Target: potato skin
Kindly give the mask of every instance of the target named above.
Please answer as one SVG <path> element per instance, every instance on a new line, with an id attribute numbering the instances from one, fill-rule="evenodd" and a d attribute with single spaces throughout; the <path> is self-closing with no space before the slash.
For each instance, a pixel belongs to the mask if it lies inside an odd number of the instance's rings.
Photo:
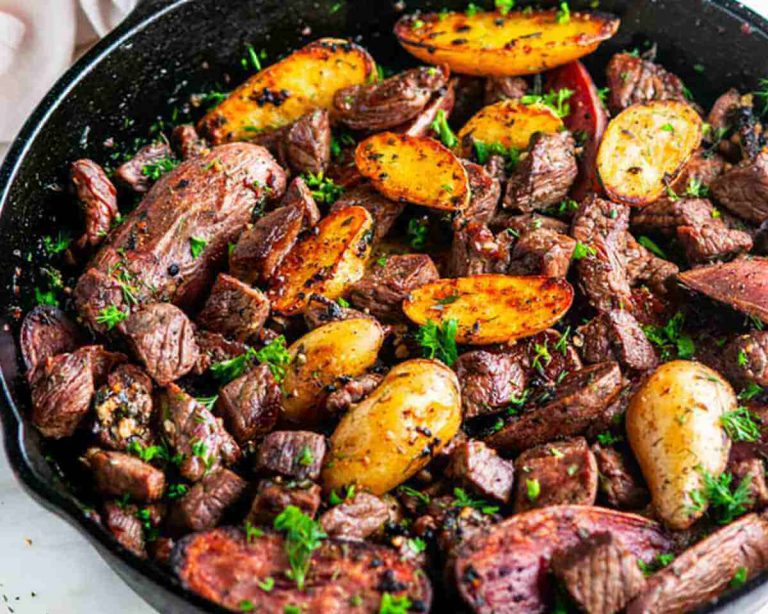
<path id="1" fill-rule="evenodd" d="M 453 72 L 469 75 L 502 77 L 534 74 L 575 60 L 594 51 L 601 42 L 612 37 L 619 28 L 619 19 L 614 16 L 597 12 L 583 13 L 573 12 L 568 23 L 558 24 L 555 10 L 529 12 L 511 11 L 504 15 L 491 11 L 482 11 L 470 16 L 464 13 L 422 14 L 405 16 L 395 25 L 394 32 L 400 43 L 408 52 L 423 61 L 433 64 L 447 64 Z"/>
<path id="2" fill-rule="evenodd" d="M 443 446 L 451 440 L 458 431 L 461 421 L 461 401 L 458 381 L 453 371 L 438 361 L 422 359 L 404 361 L 393 368 L 370 395 L 343 417 L 330 439 L 330 447 L 322 477 L 323 485 L 326 491 L 337 490 L 345 485 L 355 484 L 378 495 L 385 493 L 408 479 L 426 465 Z"/>
<path id="3" fill-rule="evenodd" d="M 626 417 L 626 428 L 629 442 L 651 492 L 653 504 L 663 522 L 672 529 L 684 529 L 690 527 L 706 511 L 692 512 L 690 493 L 703 487 L 701 471 L 707 471 L 716 477 L 725 471 L 731 443 L 720 422 L 723 413 L 737 409 L 737 401 L 731 386 L 715 371 L 698 362 L 677 360 L 663 364 L 642 384 L 630 401 Z"/>
<path id="4" fill-rule="evenodd" d="M 682 170 L 692 154 L 699 146 L 702 136 L 702 120 L 696 111 L 687 103 L 667 100 L 632 105 L 611 120 L 604 134 L 597 153 L 597 170 L 600 182 L 610 199 L 630 205 L 641 206 L 653 202 L 663 195 L 667 187 Z"/>
<path id="5" fill-rule="evenodd" d="M 369 82 L 376 75 L 375 62 L 368 52 L 351 42 L 343 39 L 324 38 L 313 42 L 294 52 L 282 60 L 258 72 L 237 88 L 221 103 L 203 117 L 198 126 L 199 131 L 206 136 L 215 144 L 231 141 L 251 139 L 258 130 L 277 128 L 293 122 L 306 113 L 315 109 L 332 109 L 333 95 L 340 89 Z"/>
<path id="6" fill-rule="evenodd" d="M 292 422 L 304 425 L 317 423 L 325 416 L 316 409 L 318 405 L 327 393 L 326 388 L 342 376 L 354 377 L 362 374 L 375 363 L 384 339 L 384 332 L 380 324 L 372 318 L 355 318 L 327 323 L 311 331 L 293 343 L 288 349 L 291 359 L 282 386 L 285 393 L 283 403 L 285 417 Z"/>
<path id="7" fill-rule="evenodd" d="M 297 315 L 304 311 L 310 296 L 314 293 L 333 299 L 340 297 L 347 287 L 362 278 L 372 247 L 374 233 L 372 216 L 364 207 L 351 206 L 330 213 L 322 219 L 314 232 L 294 246 L 279 266 L 271 280 L 267 295 L 271 302 L 273 311 L 285 315 Z"/>
<path id="8" fill-rule="evenodd" d="M 466 170 L 457 157 L 448 149 L 432 138 L 412 136 L 383 131 L 360 142 L 355 151 L 355 163 L 360 173 L 370 179 L 375 189 L 391 200 L 407 202 L 441 210 L 456 211 L 463 210 L 469 203 L 470 193 L 468 176 Z"/>
<path id="9" fill-rule="evenodd" d="M 574 294 L 572 286 L 565 280 L 540 276 L 512 276 L 500 274 L 483 274 L 465 277 L 441 279 L 413 290 L 403 303 L 403 310 L 407 317 L 420 326 L 430 321 L 443 322 L 449 319 L 457 319 L 457 342 L 474 345 L 481 345 L 504 342 L 533 335 L 548 328 L 557 322 L 571 306 Z"/>

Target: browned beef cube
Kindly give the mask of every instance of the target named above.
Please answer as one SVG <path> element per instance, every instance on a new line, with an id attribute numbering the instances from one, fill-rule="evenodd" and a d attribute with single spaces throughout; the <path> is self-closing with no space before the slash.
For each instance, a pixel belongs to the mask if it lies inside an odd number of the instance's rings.
<path id="1" fill-rule="evenodd" d="M 768 331 L 752 331 L 746 334 L 738 336 L 728 343 L 724 351 L 724 365 L 729 378 L 741 385 L 753 383 L 763 386 L 768 386 Z"/>
<path id="2" fill-rule="evenodd" d="M 460 482 L 463 486 L 468 488 L 484 497 L 491 498 L 506 503 L 509 499 L 512 490 L 514 473 L 514 465 L 510 462 L 499 457 L 497 453 L 480 441 L 468 440 L 458 445 L 451 454 L 451 461 L 446 471 L 448 476 Z"/>
<path id="3" fill-rule="evenodd" d="M 336 384 L 336 389 L 328 395 L 324 402 L 324 406 L 331 415 L 341 415 L 350 409 L 352 405 L 359 402 L 371 393 L 379 384 L 384 379 L 382 375 L 375 373 L 370 373 Z"/>
<path id="4" fill-rule="evenodd" d="M 741 230 L 730 229 L 718 218 L 707 224 L 697 227 L 680 227 L 677 231 L 677 236 L 684 248 L 687 260 L 691 263 L 699 263 L 740 253 L 748 252 L 753 247 L 753 240 L 749 233 Z"/>
<path id="5" fill-rule="evenodd" d="M 85 223 L 85 233 L 77 242 L 78 248 L 92 247 L 100 244 L 109 232 L 113 222 L 119 215 L 116 189 L 101 166 L 91 160 L 83 159 L 73 162 L 70 168 L 70 178 L 75 188 L 78 200 L 83 208 Z"/>
<path id="6" fill-rule="evenodd" d="M 570 548 L 555 552 L 551 561 L 552 570 L 564 586 L 569 595 L 582 610 L 591 614 L 614 614 L 622 610 L 645 586 L 645 578 L 637 563 L 637 557 L 632 554 L 621 541 L 619 537 L 607 532 L 598 532 L 591 535 Z"/>
<path id="7" fill-rule="evenodd" d="M 320 516 L 319 522 L 324 532 L 330 537 L 355 540 L 363 540 L 382 531 L 386 522 L 394 522 L 397 518 L 397 508 L 377 496 L 364 492 L 356 492 L 354 496 L 331 508 Z"/>
<path id="8" fill-rule="evenodd" d="M 669 286 L 674 280 L 674 276 L 679 272 L 679 268 L 673 263 L 654 255 L 647 249 L 641 245 L 627 232 L 624 252 L 623 254 L 626 267 L 626 274 L 630 285 L 645 284 L 657 295 L 664 296 L 669 292 Z M 641 312 L 643 305 L 630 304 Z"/>
<path id="9" fill-rule="evenodd" d="M 516 484 L 514 498 L 514 508 L 516 513 L 553 505 L 594 505 L 597 493 L 598 475 L 596 461 L 585 439 L 577 438 L 572 440 L 541 445 L 523 452 L 515 461 Z"/>
<path id="10" fill-rule="evenodd" d="M 62 311 L 55 307 L 47 305 L 38 305 L 25 315 L 19 334 L 19 341 L 21 352 L 27 370 L 28 378 L 37 365 L 42 363 L 45 359 L 59 354 L 72 352 L 82 344 L 84 336 L 75 323 Z"/>
<path id="11" fill-rule="evenodd" d="M 488 223 L 495 217 L 501 194 L 501 188 L 500 181 L 486 171 L 484 167 L 465 160 L 461 160 L 467 172 L 471 194 L 469 205 L 457 215 L 454 224 L 455 229 L 463 226 L 466 222 L 473 221 L 483 223 Z"/>
<path id="12" fill-rule="evenodd" d="M 115 171 L 114 176 L 122 184 L 136 192 L 143 193 L 148 191 L 153 181 L 149 173 L 145 173 L 144 170 L 148 165 L 155 164 L 164 159 L 172 158 L 173 153 L 169 145 L 163 139 L 143 147 L 135 154 L 133 158 L 119 166 Z"/>
<path id="13" fill-rule="evenodd" d="M 616 508 L 638 510 L 646 506 L 649 500 L 649 494 L 642 482 L 637 469 L 631 470 L 629 463 L 620 452 L 612 448 L 604 448 L 595 443 L 591 448 L 595 456 L 599 475 L 599 490 L 609 505 Z"/>
<path id="14" fill-rule="evenodd" d="M 509 99 L 519 99 L 527 92 L 528 88 L 527 82 L 522 77 L 489 77 L 485 79 L 484 90 L 484 104 L 489 105 L 502 100 Z"/>
<path id="15" fill-rule="evenodd" d="M 713 219 L 714 208 L 709 200 L 704 198 L 679 198 L 675 200 L 668 198 L 662 198 L 639 209 L 631 219 L 632 229 L 641 232 L 656 232 L 673 237 L 679 226 L 700 226 Z"/>
<path id="16" fill-rule="evenodd" d="M 298 174 L 307 173 L 322 174 L 327 169 L 331 155 L 331 132 L 328 111 L 319 109 L 307 113 L 291 125 L 286 134 L 283 146 L 286 158 L 291 170 Z"/>
<path id="17" fill-rule="evenodd" d="M 749 480 L 749 504 L 744 507 L 748 510 L 759 510 L 768 505 L 768 486 L 766 482 L 766 473 L 764 460 L 756 449 L 748 444 L 745 446 L 737 441 L 732 448 L 726 470 L 732 474 L 734 487 L 741 485 L 745 480 Z M 740 443 L 743 447 L 737 447 Z"/>
<path id="18" fill-rule="evenodd" d="M 375 264 L 364 276 L 361 280 L 352 285 L 349 291 L 349 299 L 352 304 L 379 319 L 386 322 L 394 322 L 403 320 L 402 303 L 412 290 L 439 279 L 440 275 L 431 258 L 425 254 L 390 255 L 384 264 Z"/>
<path id="19" fill-rule="evenodd" d="M 144 371 L 135 365 L 120 365 L 107 377 L 107 383 L 96 391 L 94 407 L 96 420 L 94 426 L 94 432 L 102 445 L 117 450 L 125 450 L 134 441 L 146 446 L 152 439 L 150 424 L 153 409 L 152 396 L 152 381 Z"/>
<path id="20" fill-rule="evenodd" d="M 276 431 L 266 436 L 258 449 L 256 461 L 256 467 L 258 471 L 269 474 L 276 474 L 299 480 L 318 478 L 326 450 L 325 438 L 319 434 L 307 431 Z"/>
<path id="21" fill-rule="evenodd" d="M 763 150 L 753 159 L 748 159 L 727 171 L 713 182 L 711 189 L 712 194 L 717 201 L 736 215 L 756 224 L 760 224 L 768 218 L 768 150 Z"/>
<path id="22" fill-rule="evenodd" d="M 249 521 L 255 524 L 264 524 L 271 525 L 275 517 L 281 513 L 287 506 L 294 506 L 298 508 L 305 514 L 314 518 L 321 503 L 321 490 L 320 486 L 310 481 L 305 481 L 298 483 L 293 482 L 289 484 L 264 479 L 260 482 L 248 516 Z"/>
<path id="23" fill-rule="evenodd" d="M 202 310 L 197 317 L 197 321 L 202 327 L 238 341 L 244 342 L 255 337 L 260 331 L 270 312 L 270 302 L 261 291 L 246 284 L 224 273 L 220 273 Z"/>
<path id="24" fill-rule="evenodd" d="M 152 560 L 162 565 L 169 565 L 171 556 L 175 545 L 175 541 L 169 537 L 159 536 L 149 543 L 147 547 L 148 553 Z"/>
<path id="25" fill-rule="evenodd" d="M 636 319 L 629 312 L 622 310 L 613 310 L 601 314 L 594 318 L 587 324 L 577 330 L 583 342 L 582 349 L 582 355 L 587 363 L 595 363 L 616 360 L 625 368 L 639 370 L 646 370 L 654 368 L 657 363 L 657 358 L 654 350 Z"/>
<path id="26" fill-rule="evenodd" d="M 304 313 L 304 320 L 307 326 L 310 330 L 331 322 L 356 318 L 374 318 L 370 315 L 358 310 L 346 307 L 342 307 L 338 302 L 318 294 L 312 294 L 306 307 Z"/>
<path id="27" fill-rule="evenodd" d="M 570 133 L 564 131 L 556 133 L 538 133 L 531 137 L 526 157 L 521 160 L 508 180 L 504 200 L 504 207 L 527 212 L 544 209 L 560 202 L 565 198 L 578 173 L 578 169 L 575 154 L 575 143 Z"/>
<path id="28" fill-rule="evenodd" d="M 95 488 L 102 494 L 111 496 L 120 497 L 127 494 L 135 501 L 156 501 L 162 497 L 165 487 L 165 476 L 163 472 L 133 456 L 121 452 L 107 451 L 91 448 L 86 453 L 84 461 L 93 474 Z"/>
<path id="29" fill-rule="evenodd" d="M 194 369 L 194 373 L 199 375 L 205 372 L 213 364 L 240 356 L 247 353 L 248 348 L 245 344 L 228 339 L 218 333 L 197 329 L 195 332 L 195 339 L 199 349 L 198 359 Z"/>
<path id="30" fill-rule="evenodd" d="M 196 481 L 222 464 L 231 465 L 240 459 L 240 450 L 232 437 L 224 428 L 220 419 L 215 418 L 207 408 L 176 385 L 170 384 L 160 397 L 161 425 L 166 439 L 176 454 L 180 454 L 182 459 L 179 468 L 180 474 L 191 481 Z"/>
<path id="31" fill-rule="evenodd" d="M 378 242 L 388 233 L 406 205 L 389 200 L 368 184 L 364 184 L 355 187 L 344 193 L 331 207 L 329 212 L 331 213 L 349 206 L 360 206 L 368 210 L 374 221 L 374 243 Z"/>
<path id="32" fill-rule="evenodd" d="M 207 152 L 209 148 L 206 142 L 197 132 L 195 128 L 192 124 L 183 124 L 175 127 L 172 132 L 171 137 L 171 142 L 175 150 L 183 160 L 185 160 L 197 157 Z"/>
<path id="33" fill-rule="evenodd" d="M 564 339 L 561 333 L 553 329 L 548 329 L 524 340 L 520 345 L 523 355 L 523 364 L 529 378 L 536 377 L 550 385 L 554 385 L 562 381 L 565 376 L 582 368 L 582 362 L 577 352 L 568 339 Z"/>
<path id="34" fill-rule="evenodd" d="M 716 100 L 707 116 L 706 120 L 714 133 L 723 132 L 728 129 L 730 125 L 729 118 L 730 114 L 741 105 L 741 95 L 735 88 L 730 88 Z"/>
<path id="35" fill-rule="evenodd" d="M 490 348 L 469 351 L 459 356 L 454 366 L 461 386 L 463 414 L 465 418 L 471 418 L 500 411 L 508 406 L 511 400 L 522 393 L 526 386 L 527 380 L 520 352 L 515 349 Z"/>
<path id="36" fill-rule="evenodd" d="M 244 492 L 247 486 L 247 482 L 230 470 L 221 468 L 207 475 L 197 483 L 181 498 L 176 501 L 170 512 L 169 523 L 176 529 L 187 531 L 199 531 L 213 528 L 218 525 L 227 510 L 237 502 Z"/>
<path id="37" fill-rule="evenodd" d="M 124 505 L 113 501 L 105 502 L 103 516 L 106 527 L 120 544 L 135 555 L 141 558 L 146 558 L 144 531 L 141 520 L 136 516 L 137 508 L 132 505 Z"/>
<path id="38" fill-rule="evenodd" d="M 550 230 L 560 234 L 569 234 L 569 224 L 561 220 L 538 213 L 523 214 L 503 212 L 498 214 L 490 221 L 490 227 L 495 230 L 508 230 L 515 238 L 526 233 L 541 229 Z"/>
<path id="39" fill-rule="evenodd" d="M 686 101 L 683 84 L 677 76 L 668 72 L 660 66 L 648 60 L 625 53 L 618 53 L 613 56 L 606 69 L 607 84 L 609 88 L 608 106 L 613 113 L 617 113 L 633 104 L 647 102 L 654 100 L 671 100 Z"/>
<path id="40" fill-rule="evenodd" d="M 573 253 L 577 243 L 572 237 L 542 228 L 522 234 L 514 245 L 510 258 L 508 273 L 512 275 L 543 275 L 549 277 L 566 277 Z"/>
<path id="41" fill-rule="evenodd" d="M 509 238 L 502 234 L 497 238 L 485 224 L 478 222 L 472 221 L 455 230 L 452 243 L 449 265 L 450 275 L 454 277 L 469 276 L 485 273 L 504 272 L 508 268 L 509 260 Z"/>
<path id="42" fill-rule="evenodd" d="M 272 430 L 282 408 L 282 393 L 268 365 L 262 364 L 222 387 L 216 405 L 217 414 L 222 416 L 228 429 L 240 445 L 250 441 L 257 437 Z"/>
<path id="43" fill-rule="evenodd" d="M 725 162 L 721 155 L 700 148 L 691 157 L 684 168 L 675 179 L 674 183 L 670 186 L 672 191 L 680 196 L 685 195 L 686 191 L 697 185 L 707 189 L 717 177 L 723 172 Z"/>

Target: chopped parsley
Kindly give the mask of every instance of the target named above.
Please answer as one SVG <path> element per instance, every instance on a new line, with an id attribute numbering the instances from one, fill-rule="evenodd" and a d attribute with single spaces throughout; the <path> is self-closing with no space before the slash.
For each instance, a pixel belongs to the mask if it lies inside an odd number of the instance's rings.
<path id="1" fill-rule="evenodd" d="M 669 259 L 666 253 L 654 242 L 646 236 L 642 235 L 637 240 L 638 244 L 644 247 L 657 256 L 664 259 Z"/>
<path id="2" fill-rule="evenodd" d="M 534 343 L 534 352 L 535 354 L 531 364 L 539 373 L 543 372 L 545 366 L 549 365 L 552 360 L 552 357 L 549 351 L 546 340 L 544 344 Z"/>
<path id="3" fill-rule="evenodd" d="M 752 502 L 751 489 L 751 476 L 749 475 L 742 479 L 736 488 L 732 489 L 733 475 L 726 471 L 716 478 L 709 472 L 699 468 L 703 481 L 703 487 L 689 493 L 692 503 L 690 507 L 693 512 L 703 511 L 709 503 L 709 512 L 716 519 L 718 523 L 723 525 L 728 524 L 741 515 L 745 513 Z"/>
<path id="4" fill-rule="evenodd" d="M 509 13 L 513 9 L 515 5 L 515 0 L 495 0 L 494 4 L 496 9 L 500 14 L 505 15 Z"/>
<path id="5" fill-rule="evenodd" d="M 315 459 L 311 449 L 309 446 L 304 446 L 301 450 L 297 458 L 297 462 L 301 465 L 306 466 L 312 465 Z"/>
<path id="6" fill-rule="evenodd" d="M 264 580 L 258 581 L 257 579 L 257 586 L 262 590 L 266 592 L 270 592 L 274 588 L 275 582 L 274 577 L 268 576 Z"/>
<path id="7" fill-rule="evenodd" d="M 209 396 L 196 397 L 197 402 L 204 406 L 209 410 L 212 410 L 218 399 L 218 394 Z"/>
<path id="8" fill-rule="evenodd" d="M 748 364 L 748 358 L 746 352 L 742 347 L 739 351 L 737 358 L 737 364 L 742 367 L 747 366 Z"/>
<path id="9" fill-rule="evenodd" d="M 430 320 L 425 324 L 420 326 L 416 333 L 415 337 L 417 342 L 422 348 L 423 356 L 430 359 L 436 358 L 451 367 L 458 357 L 458 353 L 455 340 L 458 328 L 458 324 L 457 320 L 451 318 L 440 324 Z"/>
<path id="10" fill-rule="evenodd" d="M 142 175 L 149 178 L 151 180 L 156 181 L 165 174 L 173 170 L 181 163 L 177 160 L 166 156 L 150 162 L 144 165 L 141 170 Z"/>
<path id="11" fill-rule="evenodd" d="M 189 491 L 189 487 L 185 484 L 179 484 L 169 484 L 166 493 L 166 497 L 171 500 L 180 498 L 184 496 Z"/>
<path id="12" fill-rule="evenodd" d="M 430 496 L 426 493 L 417 490 L 407 485 L 402 485 L 397 488 L 398 492 L 404 495 L 413 497 L 417 499 L 421 504 L 426 505 L 430 503 Z"/>
<path id="13" fill-rule="evenodd" d="M 395 596 L 385 591 L 382 595 L 379 610 L 379 614 L 407 614 L 412 605 L 412 603 L 407 595 Z"/>
<path id="14" fill-rule="evenodd" d="M 425 245 L 429 230 L 429 225 L 427 217 L 419 219 L 415 218 L 410 219 L 406 231 L 410 246 L 416 249 L 422 249 Z"/>
<path id="15" fill-rule="evenodd" d="M 336 184 L 333 179 L 327 177 L 321 172 L 317 174 L 309 172 L 302 176 L 310 189 L 314 200 L 319 204 L 332 205 L 344 192 L 344 188 Z"/>
<path id="16" fill-rule="evenodd" d="M 524 105 L 542 104 L 552 109 L 558 117 L 563 118 L 569 116 L 571 109 L 568 101 L 573 95 L 575 91 L 567 88 L 562 88 L 555 91 L 550 91 L 545 94 L 526 94 L 519 99 Z"/>
<path id="17" fill-rule="evenodd" d="M 757 442 L 760 438 L 761 434 L 758 424 L 755 420 L 753 415 L 745 406 L 739 406 L 735 410 L 724 413 L 720 419 L 721 424 L 731 440 L 736 441 Z"/>
<path id="18" fill-rule="evenodd" d="M 637 564 L 639 568 L 645 576 L 649 576 L 655 572 L 667 566 L 675 559 L 675 555 L 670 553 L 664 553 L 658 555 L 648 563 L 645 563 L 642 559 L 638 559 Z"/>
<path id="19" fill-rule="evenodd" d="M 290 354 L 287 350 L 285 337 L 280 335 L 256 352 L 253 356 L 262 364 L 266 363 L 271 371 L 273 376 L 278 383 L 282 382 L 285 376 L 286 371 L 285 366 L 289 364 L 291 360 Z"/>
<path id="20" fill-rule="evenodd" d="M 571 15 L 569 6 L 567 2 L 561 2 L 558 10 L 556 14 L 556 22 L 562 25 L 570 23 Z"/>
<path id="21" fill-rule="evenodd" d="M 190 252 L 193 258 L 197 259 L 201 255 L 207 244 L 207 240 L 193 236 L 189 238 Z"/>
<path id="22" fill-rule="evenodd" d="M 336 490 L 331 490 L 329 497 L 329 503 L 333 506 L 341 504 L 341 503 L 354 497 L 355 491 L 356 489 L 354 484 L 345 486 L 341 496 L 334 491 Z M 402 488 L 408 488 L 407 486 Z"/>
<path id="23" fill-rule="evenodd" d="M 346 309 L 346 308 L 350 308 L 350 304 L 345 298 L 341 297 L 338 297 L 336 301 L 339 306 Z"/>
<path id="24" fill-rule="evenodd" d="M 260 52 L 256 52 L 254 48 L 251 44 L 247 44 L 246 49 L 247 53 L 245 57 L 241 58 L 241 66 L 248 71 L 249 67 L 257 71 L 263 70 L 261 60 L 265 60 L 267 56 L 266 50 L 262 49 Z"/>
<path id="25" fill-rule="evenodd" d="M 43 237 L 42 241 L 43 243 L 43 248 L 48 255 L 57 255 L 67 250 L 72 240 L 69 235 L 59 231 L 55 238 L 49 235 Z"/>
<path id="26" fill-rule="evenodd" d="M 759 385 L 751 381 L 746 387 L 739 392 L 738 397 L 741 400 L 750 400 L 761 394 L 763 392 L 763 388 Z"/>
<path id="27" fill-rule="evenodd" d="M 535 479 L 526 479 L 526 494 L 528 499 L 533 502 L 537 500 L 541 493 L 541 488 L 539 480 L 534 478 Z"/>
<path id="28" fill-rule="evenodd" d="M 649 341 L 661 349 L 661 357 L 662 361 L 667 361 L 673 354 L 673 350 L 679 359 L 688 359 L 694 356 L 695 350 L 695 345 L 691 337 L 683 334 L 684 316 L 682 312 L 677 312 L 664 326 L 652 325 L 645 325 L 641 327 Z"/>
<path id="29" fill-rule="evenodd" d="M 748 574 L 748 569 L 744 566 L 739 566 L 734 574 L 733 578 L 730 580 L 729 585 L 732 588 L 739 588 L 745 584 L 747 580 Z"/>
<path id="30" fill-rule="evenodd" d="M 408 540 L 407 543 L 409 549 L 418 554 L 425 551 L 427 546 L 426 542 L 420 537 L 416 537 Z"/>
<path id="31" fill-rule="evenodd" d="M 430 126 L 443 144 L 452 150 L 458 143 L 458 139 L 448 124 L 447 119 L 447 115 L 445 111 L 441 109 L 437 113 L 435 118 Z"/>
<path id="32" fill-rule="evenodd" d="M 594 247 L 585 244 L 579 241 L 577 241 L 572 254 L 572 260 L 580 260 L 588 256 L 596 256 L 596 251 Z"/>
<path id="33" fill-rule="evenodd" d="M 36 304 L 41 305 L 47 305 L 57 307 L 59 306 L 59 303 L 56 292 L 52 289 L 42 290 L 38 287 L 34 287 L 35 300 Z"/>
<path id="34" fill-rule="evenodd" d="M 485 164 L 489 160 L 491 156 L 497 155 L 504 158 L 506 170 L 512 172 L 519 162 L 521 152 L 518 148 L 512 147 L 506 147 L 499 143 L 487 143 L 477 140 L 473 140 L 473 147 L 476 160 L 480 164 Z"/>
<path id="35" fill-rule="evenodd" d="M 213 377 L 222 385 L 228 383 L 244 374 L 250 366 L 250 364 L 256 353 L 254 349 L 249 347 L 244 354 L 212 364 L 210 370 Z"/>
<path id="36" fill-rule="evenodd" d="M 703 198 L 708 196 L 709 191 L 707 187 L 702 184 L 701 179 L 695 177 L 691 177 L 688 182 L 684 195 L 693 198 Z M 715 216 L 713 211 L 713 217 L 719 217 L 719 215 Z"/>
<path id="37" fill-rule="evenodd" d="M 323 538 L 328 537 L 321 529 L 320 524 L 304 513 L 297 506 L 289 505 L 274 519 L 273 525 L 275 529 L 284 533 L 285 539 L 284 548 L 291 569 L 285 574 L 295 582 L 299 590 L 303 590 L 313 551 L 319 547 Z"/>
<path id="38" fill-rule="evenodd" d="M 165 445 L 152 445 L 146 446 L 134 438 L 129 444 L 127 448 L 128 452 L 136 456 L 145 462 L 150 462 L 156 458 L 164 460 L 170 460 L 170 453 Z"/>
<path id="39" fill-rule="evenodd" d="M 467 507 L 480 510 L 484 514 L 492 515 L 498 512 L 499 506 L 489 504 L 488 502 L 482 499 L 474 499 L 469 496 L 464 489 L 458 487 L 453 489 L 454 499 L 452 506 L 463 508 Z"/>
<path id="40" fill-rule="evenodd" d="M 250 521 L 246 521 L 244 525 L 244 531 L 246 536 L 246 540 L 248 543 L 252 543 L 258 538 L 263 536 L 264 534 L 263 530 L 258 527 L 254 526 Z"/>
<path id="41" fill-rule="evenodd" d="M 622 436 L 617 436 L 609 431 L 606 431 L 597 435 L 597 439 L 600 444 L 604 446 L 611 446 L 623 440 Z"/>
<path id="42" fill-rule="evenodd" d="M 121 310 L 112 304 L 101 309 L 95 318 L 97 323 L 104 324 L 107 330 L 111 330 L 118 324 L 128 318 L 129 314 L 125 311 Z"/>
<path id="43" fill-rule="evenodd" d="M 476 15 L 478 12 L 482 12 L 482 9 L 473 3 L 470 2 L 467 7 L 465 12 L 467 16 L 471 17 Z"/>

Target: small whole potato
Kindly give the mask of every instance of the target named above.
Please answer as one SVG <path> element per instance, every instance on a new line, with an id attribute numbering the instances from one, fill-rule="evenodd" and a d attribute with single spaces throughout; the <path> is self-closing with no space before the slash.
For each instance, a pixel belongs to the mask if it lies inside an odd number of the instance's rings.
<path id="1" fill-rule="evenodd" d="M 693 510 L 691 493 L 701 489 L 703 484 L 702 472 L 708 472 L 717 478 L 726 468 L 731 442 L 721 424 L 722 415 L 737 408 L 737 401 L 731 386 L 720 374 L 700 363 L 679 360 L 663 364 L 646 380 L 631 399 L 626 417 L 626 428 L 629 441 L 650 490 L 654 507 L 665 524 L 672 529 L 684 529 L 690 527 L 706 510 Z"/>
<path id="2" fill-rule="evenodd" d="M 330 448 L 322 476 L 324 488 L 329 491 L 353 484 L 379 495 L 393 489 L 423 468 L 457 433 L 461 422 L 461 404 L 459 384 L 455 372 L 436 360 L 414 359 L 402 363 L 394 367 L 370 396 L 354 407 L 343 417 L 330 439 Z"/>
<path id="3" fill-rule="evenodd" d="M 343 376 L 354 377 L 362 374 L 375 363 L 384 338 L 384 332 L 380 324 L 371 318 L 357 318 L 327 323 L 311 331 L 292 344 L 288 349 L 290 360 L 282 386 L 284 393 L 284 416 L 292 422 L 305 425 L 318 423 L 325 416 L 316 410 L 327 391 L 327 387 Z"/>

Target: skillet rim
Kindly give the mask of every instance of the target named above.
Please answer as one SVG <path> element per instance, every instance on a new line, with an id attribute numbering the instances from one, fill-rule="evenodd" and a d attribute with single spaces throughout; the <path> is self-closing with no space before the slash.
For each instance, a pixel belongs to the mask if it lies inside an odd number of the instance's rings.
<path id="1" fill-rule="evenodd" d="M 19 483 L 34 500 L 83 534 L 120 578 L 153 607 L 157 602 L 138 590 L 142 582 L 151 581 L 155 588 L 182 599 L 203 611 L 223 614 L 230 611 L 183 587 L 173 573 L 148 560 L 139 559 L 118 543 L 100 524 L 95 522 L 71 499 L 60 494 L 52 484 L 37 472 L 25 446 L 24 439 L 27 426 L 10 392 L 9 379 L 13 378 L 0 364 L 0 420 L 6 456 Z M 71 92 L 100 62 L 151 24 L 193 0 L 145 0 L 118 26 L 72 65 L 55 83 L 30 114 L 9 148 L 0 170 L 0 218 L 10 200 L 11 187 L 28 154 L 51 114 L 68 99 Z M 716 602 L 696 611 L 701 612 L 737 612 L 740 607 L 749 608 L 768 604 L 768 572 L 764 572 Z M 703 0 L 768 35 L 768 16 L 764 17 L 736 0 Z"/>

